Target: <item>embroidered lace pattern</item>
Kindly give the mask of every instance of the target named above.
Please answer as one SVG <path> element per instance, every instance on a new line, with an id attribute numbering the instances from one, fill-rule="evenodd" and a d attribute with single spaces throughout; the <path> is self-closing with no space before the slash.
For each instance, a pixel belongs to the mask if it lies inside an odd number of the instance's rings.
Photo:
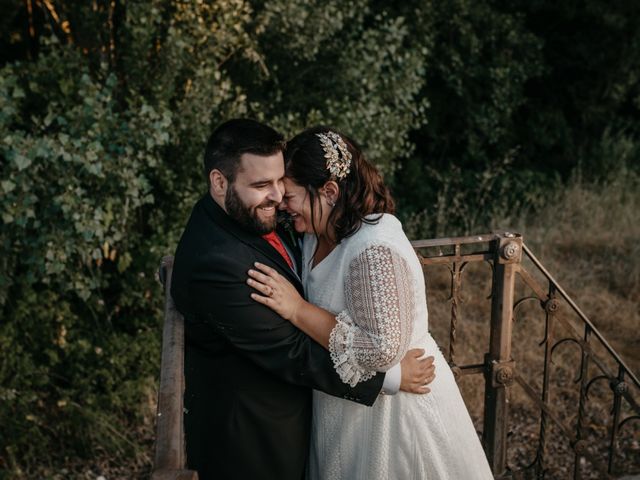
<path id="1" fill-rule="evenodd" d="M 353 386 L 360 382 L 370 379 L 379 371 L 385 371 L 401 360 L 408 348 L 411 336 L 413 320 L 415 314 L 414 295 L 409 268 L 404 258 L 387 246 L 374 245 L 367 248 L 350 262 L 345 282 L 346 309 L 339 313 L 336 319 L 337 323 L 330 335 L 329 348 L 334 366 L 343 382 Z"/>

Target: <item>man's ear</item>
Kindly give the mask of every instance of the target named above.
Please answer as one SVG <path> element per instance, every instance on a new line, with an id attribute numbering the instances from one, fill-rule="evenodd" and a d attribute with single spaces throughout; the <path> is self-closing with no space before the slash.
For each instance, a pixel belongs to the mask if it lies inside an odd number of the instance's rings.
<path id="1" fill-rule="evenodd" d="M 211 192 L 214 197 L 219 197 L 224 198 L 228 187 L 228 181 L 221 171 L 217 169 L 212 169 L 209 175 L 210 187 Z"/>
<path id="2" fill-rule="evenodd" d="M 329 180 L 323 186 L 322 190 L 327 200 L 331 204 L 335 204 L 339 197 L 340 189 L 337 183 L 333 180 Z"/>

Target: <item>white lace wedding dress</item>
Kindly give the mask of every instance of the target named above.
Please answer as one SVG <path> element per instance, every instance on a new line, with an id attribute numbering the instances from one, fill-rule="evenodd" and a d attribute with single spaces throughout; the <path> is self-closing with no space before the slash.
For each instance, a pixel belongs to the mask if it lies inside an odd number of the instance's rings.
<path id="1" fill-rule="evenodd" d="M 436 377 L 427 396 L 400 392 L 393 396 L 380 396 L 371 408 L 315 391 L 313 395 L 313 420 L 309 472 L 310 480 L 436 479 L 467 480 L 493 478 L 475 430 L 450 369 L 427 329 L 426 295 L 421 264 L 395 216 L 385 214 L 376 225 L 364 224 L 355 235 L 344 240 L 325 258 L 312 269 L 310 261 L 317 244 L 314 235 L 306 235 L 303 250 L 303 281 L 308 300 L 337 314 L 338 324 L 331 333 L 330 350 L 334 365 L 344 382 L 354 385 L 398 363 L 409 348 L 422 348 L 435 357 Z"/>

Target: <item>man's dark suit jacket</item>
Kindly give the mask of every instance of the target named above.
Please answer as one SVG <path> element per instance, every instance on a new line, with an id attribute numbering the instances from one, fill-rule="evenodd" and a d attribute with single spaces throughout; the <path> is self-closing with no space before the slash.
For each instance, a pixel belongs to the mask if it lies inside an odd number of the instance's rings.
<path id="1" fill-rule="evenodd" d="M 380 374 L 352 389 L 342 382 L 335 371 L 327 351 L 273 311 L 249 298 L 252 290 L 246 283 L 248 270 L 258 261 L 274 267 L 303 293 L 301 282 L 278 252 L 264 239 L 243 229 L 207 194 L 195 206 L 176 251 L 171 292 L 177 308 L 185 317 L 185 421 L 187 460 L 189 468 L 197 470 L 201 480 L 220 479 L 258 479 L 299 480 L 303 479 L 309 444 L 312 388 L 366 405 L 372 405 L 382 387 L 384 375 Z"/>

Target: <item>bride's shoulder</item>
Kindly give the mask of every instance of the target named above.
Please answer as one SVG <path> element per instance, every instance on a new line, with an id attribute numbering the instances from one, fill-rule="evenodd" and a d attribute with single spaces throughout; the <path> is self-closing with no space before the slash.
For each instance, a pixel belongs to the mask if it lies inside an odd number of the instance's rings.
<path id="1" fill-rule="evenodd" d="M 357 259 L 365 259 L 369 261 L 381 257 L 390 258 L 389 254 L 405 259 L 408 263 L 415 266 L 417 271 L 421 271 L 421 266 L 410 241 L 403 230 L 401 222 L 393 215 L 388 214 L 367 217 L 368 223 L 363 223 L 362 227 L 344 247 L 345 251 L 345 256 L 348 260 L 348 264 Z"/>
<path id="2" fill-rule="evenodd" d="M 385 213 L 383 214 L 373 214 L 366 216 L 361 228 L 362 235 L 367 237 L 382 238 L 404 236 L 404 233 L 401 222 L 392 214 Z"/>
<path id="3" fill-rule="evenodd" d="M 344 240 L 346 246 L 355 250 L 361 250 L 371 245 L 380 245 L 387 244 L 392 245 L 406 238 L 400 222 L 393 214 L 373 214 L 366 217 L 358 231 L 353 235 Z"/>

